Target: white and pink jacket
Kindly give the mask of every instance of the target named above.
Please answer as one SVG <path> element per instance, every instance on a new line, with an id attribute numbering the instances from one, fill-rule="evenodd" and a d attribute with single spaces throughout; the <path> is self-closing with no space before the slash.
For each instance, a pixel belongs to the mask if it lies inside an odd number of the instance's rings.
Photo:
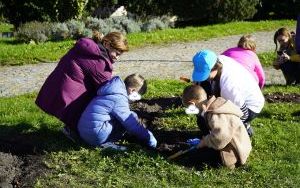
<path id="1" fill-rule="evenodd" d="M 241 48 L 237 47 L 233 47 L 235 48 L 230 48 L 228 49 L 224 52 L 222 54 L 235 60 L 248 70 L 254 77 L 256 81 L 257 81 L 260 88 L 264 88 L 263 87 L 265 83 L 265 75 L 262 67 L 258 57 L 255 52 Z"/>

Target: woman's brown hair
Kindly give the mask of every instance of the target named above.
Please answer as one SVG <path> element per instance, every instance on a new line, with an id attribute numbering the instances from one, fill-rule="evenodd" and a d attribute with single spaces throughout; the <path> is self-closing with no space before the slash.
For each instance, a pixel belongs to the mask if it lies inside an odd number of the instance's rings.
<path id="1" fill-rule="evenodd" d="M 277 30 L 274 35 L 274 42 L 276 46 L 275 51 L 276 53 L 277 49 L 278 46 L 277 45 L 277 39 L 279 35 L 280 37 L 280 35 L 288 37 L 288 42 L 290 46 L 292 43 L 292 36 L 290 31 L 286 28 L 281 28 Z"/>
<path id="2" fill-rule="evenodd" d="M 97 31 L 93 31 L 93 39 L 96 43 L 100 43 L 101 42 L 102 44 L 106 43 L 110 45 L 113 48 L 121 52 L 127 52 L 129 49 L 127 40 L 125 36 L 120 32 L 111 32 L 107 34 L 104 37 L 103 34 L 101 32 Z"/>

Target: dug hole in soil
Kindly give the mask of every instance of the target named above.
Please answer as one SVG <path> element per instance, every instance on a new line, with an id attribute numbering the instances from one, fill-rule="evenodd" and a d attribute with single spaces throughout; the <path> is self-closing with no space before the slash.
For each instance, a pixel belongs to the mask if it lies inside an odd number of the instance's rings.
<path id="1" fill-rule="evenodd" d="M 37 177 L 47 174 L 50 170 L 43 164 L 43 148 L 40 148 L 39 144 L 35 142 L 30 138 L 35 136 L 33 135 L 23 135 L 21 134 L 17 135 L 12 135 L 8 136 L 4 139 L 0 138 L 0 188 L 19 187 L 32 187 Z M 144 124 L 151 130 L 152 130 L 159 143 L 158 152 L 167 157 L 177 152 L 178 151 L 186 149 L 190 147 L 185 143 L 187 139 L 192 138 L 199 137 L 200 131 L 196 130 L 170 130 L 160 129 L 154 124 L 155 120 L 163 116 L 165 110 L 172 107 L 178 107 L 182 106 L 180 97 L 168 97 L 166 98 L 161 98 L 145 100 L 145 99 L 131 104 L 132 110 L 136 112 Z M 290 94 L 274 93 L 265 95 L 266 101 L 270 103 L 285 102 L 300 103 L 300 94 Z M 300 112 L 296 112 L 295 116 L 299 116 Z"/>

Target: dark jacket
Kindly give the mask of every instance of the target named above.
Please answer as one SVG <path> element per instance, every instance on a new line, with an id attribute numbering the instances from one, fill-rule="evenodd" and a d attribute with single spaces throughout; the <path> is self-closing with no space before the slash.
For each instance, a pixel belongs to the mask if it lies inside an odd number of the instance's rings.
<path id="1" fill-rule="evenodd" d="M 83 38 L 78 41 L 71 50 L 64 55 L 52 73 L 48 76 L 39 93 L 36 100 L 36 104 L 47 113 L 53 115 L 59 119 L 72 129 L 76 129 L 77 124 L 81 114 L 87 105 L 96 94 L 97 89 L 107 81 L 111 79 L 112 71 L 113 70 L 112 65 L 113 61 L 106 49 L 100 44 L 95 43 L 92 39 L 87 38 Z"/>

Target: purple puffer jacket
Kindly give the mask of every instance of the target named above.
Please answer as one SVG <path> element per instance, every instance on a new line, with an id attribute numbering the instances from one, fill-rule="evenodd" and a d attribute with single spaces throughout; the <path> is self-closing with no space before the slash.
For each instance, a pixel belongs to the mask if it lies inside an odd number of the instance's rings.
<path id="1" fill-rule="evenodd" d="M 76 127 L 81 114 L 93 97 L 96 95 L 97 89 L 107 81 L 111 79 L 112 73 L 112 65 L 113 61 L 106 49 L 100 44 L 95 43 L 92 39 L 87 38 L 83 38 L 78 41 L 71 50 L 64 56 L 62 58 L 52 73 L 48 76 L 39 93 L 36 100 L 36 104 L 47 113 L 52 115 L 58 118 L 68 126 L 76 131 Z"/>

